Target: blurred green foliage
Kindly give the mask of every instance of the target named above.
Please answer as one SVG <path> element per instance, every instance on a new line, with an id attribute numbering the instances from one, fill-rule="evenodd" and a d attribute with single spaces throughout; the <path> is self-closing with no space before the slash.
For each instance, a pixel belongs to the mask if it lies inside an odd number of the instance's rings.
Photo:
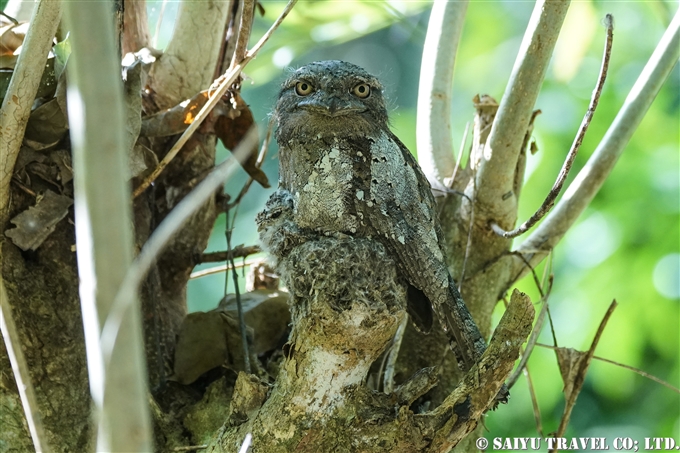
<path id="1" fill-rule="evenodd" d="M 680 380 L 680 71 L 677 65 L 610 177 L 587 210 L 552 255 L 553 286 L 550 302 L 558 345 L 586 350 L 611 300 L 620 302 L 602 337 L 596 355 L 639 368 L 678 387 Z M 604 28 L 599 24 L 606 13 L 614 14 L 616 27 L 610 70 L 602 98 L 571 174 L 573 179 L 605 133 L 678 6 L 673 2 L 617 2 L 585 1 L 573 3 L 536 107 L 542 109 L 533 134 L 540 151 L 530 158 L 520 206 L 520 220 L 527 218 L 540 204 L 553 183 L 585 111 L 598 74 L 604 39 Z M 415 110 L 421 54 L 429 16 L 429 2 L 371 1 L 301 1 L 246 71 L 252 83 L 244 82 L 243 97 L 249 102 L 263 133 L 286 66 L 296 67 L 317 59 L 342 59 L 358 64 L 382 78 L 391 102 L 392 129 L 415 153 Z M 621 367 L 595 360 L 592 365 L 571 419 L 567 436 L 630 437 L 674 436 L 680 442 L 680 394 Z M 472 96 L 486 92 L 500 101 L 533 6 L 527 2 L 496 1 L 470 3 L 455 69 L 452 121 L 454 143 L 460 143 L 466 123 L 473 121 Z M 541 416 L 543 436 L 557 429 L 563 408 L 562 383 L 553 351 L 537 348 L 528 364 Z M 509 403 L 487 417 L 488 437 L 538 436 L 526 378 L 520 378 Z M 271 191 L 252 185 L 235 220 L 234 244 L 257 242 L 253 219 Z M 190 282 L 189 301 L 191 310 L 206 310 L 216 306 L 224 290 L 223 273 Z M 252 39 L 254 43 L 270 25 L 286 3 L 264 1 L 265 16 L 257 18 Z M 168 1 L 158 43 L 161 48 L 171 29 L 174 3 Z M 208 250 L 224 250 L 224 215 L 217 225 Z M 277 180 L 276 145 L 272 144 L 264 169 L 273 183 Z M 517 284 L 537 302 L 539 294 L 531 277 Z M 246 180 L 244 172 L 227 184 L 226 192 L 235 195 Z M 150 4 L 150 20 L 154 31 L 161 2 Z M 546 326 L 539 341 L 552 344 L 552 336 Z M 543 265 L 536 270 L 539 276 L 545 271 Z M 219 160 L 228 156 L 222 149 Z"/>

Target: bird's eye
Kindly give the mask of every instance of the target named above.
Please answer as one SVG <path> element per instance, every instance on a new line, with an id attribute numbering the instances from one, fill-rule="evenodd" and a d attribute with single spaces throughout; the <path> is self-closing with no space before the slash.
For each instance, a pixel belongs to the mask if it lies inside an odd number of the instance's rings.
<path id="1" fill-rule="evenodd" d="M 296 83 L 295 90 L 298 95 L 302 96 L 306 96 L 310 94 L 313 90 L 313 89 L 312 85 L 307 82 L 303 81 L 300 81 Z"/>
<path id="2" fill-rule="evenodd" d="M 367 98 L 370 94 L 370 87 L 368 84 L 364 83 L 359 83 L 352 89 L 352 93 L 356 96 L 362 99 L 363 99 Z"/>

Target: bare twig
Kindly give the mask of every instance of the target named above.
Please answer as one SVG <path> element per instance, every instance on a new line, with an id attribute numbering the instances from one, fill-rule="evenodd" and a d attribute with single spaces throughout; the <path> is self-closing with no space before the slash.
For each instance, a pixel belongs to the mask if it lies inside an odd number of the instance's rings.
<path id="1" fill-rule="evenodd" d="M 243 60 L 246 54 L 248 42 L 252 31 L 252 27 L 254 16 L 254 8 L 255 0 L 244 0 L 241 2 L 242 7 L 240 23 L 238 36 L 234 53 L 231 60 L 230 69 L 233 69 L 237 64 Z"/>
<path id="2" fill-rule="evenodd" d="M 253 254 L 259 253 L 262 251 L 260 247 L 256 245 L 250 246 L 242 246 L 236 246 L 231 252 L 227 251 L 204 253 L 198 257 L 196 264 L 200 264 L 214 262 L 223 262 L 228 260 L 230 256 L 234 258 L 246 257 Z"/>
<path id="3" fill-rule="evenodd" d="M 243 69 L 257 54 L 273 33 L 279 26 L 297 2 L 297 0 L 290 0 L 280 15 L 265 34 L 251 50 L 247 52 L 243 60 L 228 71 L 222 76 L 222 80 L 208 101 L 198 113 L 191 124 L 183 133 L 159 164 L 147 178 L 134 190 L 133 195 L 135 198 L 145 191 L 157 178 L 198 128 L 222 97 L 238 78 Z"/>
<path id="4" fill-rule="evenodd" d="M 231 238 L 234 227 L 230 228 L 230 222 L 229 220 L 230 212 L 228 209 L 225 214 L 226 215 L 225 228 L 225 234 L 227 245 L 227 263 L 231 264 L 232 269 L 231 274 L 233 279 L 235 296 L 237 308 L 237 314 L 239 322 L 239 327 L 244 357 L 244 370 L 247 374 L 251 374 L 251 367 L 249 350 L 246 332 L 247 327 L 245 321 L 244 312 L 240 295 L 240 291 L 238 283 L 238 274 L 235 268 L 235 264 L 231 244 Z M 227 296 L 229 272 L 225 274 L 224 296 L 225 300 Z M 235 211 L 232 220 L 232 226 L 236 219 L 236 213 Z"/>
<path id="5" fill-rule="evenodd" d="M 530 394 L 532 405 L 533 412 L 537 431 L 541 437 L 544 437 L 542 426 L 540 407 L 538 404 L 536 394 L 534 388 L 533 383 L 529 369 L 526 367 L 522 370 L 527 380 L 528 389 Z"/>
<path id="6" fill-rule="evenodd" d="M 47 441 L 41 419 L 34 388 L 31 381 L 27 362 L 23 353 L 19 336 L 11 314 L 11 307 L 5 289 L 4 282 L 0 275 L 0 328 L 15 379 L 30 433 L 36 452 L 48 453 L 52 451 Z"/>
<path id="7" fill-rule="evenodd" d="M 517 200 L 513 193 L 515 167 L 538 94 L 556 41 L 570 2 L 568 0 L 554 1 L 541 0 L 536 3 L 506 89 L 502 99 L 488 139 L 485 145 L 483 155 L 477 175 L 478 203 L 495 213 L 497 223 L 504 224 L 515 219 Z"/>
<path id="8" fill-rule="evenodd" d="M 124 7 L 123 16 L 124 22 L 123 26 L 122 49 L 123 56 L 129 52 L 136 52 L 143 48 L 148 46 L 150 41 L 150 37 L 146 6 L 146 0 L 124 0 Z"/>
<path id="9" fill-rule="evenodd" d="M 561 239 L 589 204 L 605 181 L 635 130 L 641 121 L 680 56 L 680 11 L 678 11 L 631 90 L 622 107 L 599 145 L 584 167 L 577 175 L 555 207 L 538 227 L 518 246 L 517 250 L 525 256 L 531 265 L 537 265 Z M 522 259 L 513 256 L 513 271 L 507 283 L 507 287 L 528 272 L 528 268 Z"/>
<path id="10" fill-rule="evenodd" d="M 225 264 L 194 272 L 190 275 L 189 279 L 194 279 L 204 277 L 211 275 L 217 274 L 233 269 L 237 269 L 245 267 L 264 262 L 264 258 L 253 258 L 244 260 L 241 264 L 235 264 L 232 268 L 231 264 Z"/>
<path id="11" fill-rule="evenodd" d="M 156 24 L 154 37 L 153 40 L 153 47 L 157 48 L 158 46 L 158 40 L 160 35 L 161 27 L 164 15 L 165 10 L 168 0 L 163 0 L 159 13 L 159 16 Z"/>
<path id="12" fill-rule="evenodd" d="M 593 340 L 591 346 L 585 356 L 580 362 L 579 369 L 575 376 L 572 388 L 566 398 L 565 406 L 562 418 L 558 429 L 554 437 L 558 438 L 563 436 L 570 419 L 571 413 L 576 402 L 579 393 L 585 380 L 585 376 L 600 338 L 609 319 L 618 303 L 614 300 L 610 305 L 602 320 Z"/>
<path id="13" fill-rule="evenodd" d="M 505 238 L 514 238 L 526 232 L 545 216 L 554 204 L 566 180 L 581 145 L 586 132 L 591 122 L 601 94 L 607 74 L 611 53 L 613 38 L 613 18 L 610 13 L 605 16 L 606 38 L 601 67 L 595 89 L 594 88 L 588 109 L 583 119 L 573 143 L 563 165 L 553 186 L 542 204 L 534 214 L 521 225 L 515 229 L 508 231 L 503 230 L 499 225 L 494 222 L 491 223 L 492 230 L 497 234 Z"/>
<path id="14" fill-rule="evenodd" d="M 523 369 L 527 364 L 536 343 L 541 332 L 546 315 L 548 311 L 548 300 L 547 300 L 552 288 L 552 278 L 549 283 L 549 287 L 544 296 L 542 293 L 541 303 L 543 304 L 538 316 L 535 324 L 519 363 L 515 370 L 506 383 L 509 389 L 513 387 L 520 375 Z M 539 287 L 539 291 L 543 292 Z"/>
<path id="15" fill-rule="evenodd" d="M 210 446 L 206 444 L 206 445 L 185 446 L 174 447 L 172 451 L 193 451 L 202 449 L 206 449 Z"/>
<path id="16" fill-rule="evenodd" d="M 451 2 L 444 0 L 435 0 L 430 16 L 427 33 L 423 50 L 418 99 L 416 132 L 419 163 L 432 186 L 436 188 L 443 187 L 442 180 L 454 173 L 453 147 L 450 121 L 451 97 L 455 59 L 464 21 L 465 14 L 468 4 L 468 0 Z"/>
<path id="17" fill-rule="evenodd" d="M 0 226 L 4 226 L 7 220 L 11 178 L 37 91 L 40 83 L 44 67 L 61 15 L 61 2 L 57 0 L 41 0 L 35 7 L 28 30 L 9 85 L 0 109 L 0 184 Z"/>
<path id="18" fill-rule="evenodd" d="M 467 122 L 461 142 L 460 150 L 457 157 L 454 169 L 449 181 L 446 185 L 448 189 L 452 188 L 455 182 L 458 171 L 460 168 L 463 152 L 468 135 L 471 123 Z"/>

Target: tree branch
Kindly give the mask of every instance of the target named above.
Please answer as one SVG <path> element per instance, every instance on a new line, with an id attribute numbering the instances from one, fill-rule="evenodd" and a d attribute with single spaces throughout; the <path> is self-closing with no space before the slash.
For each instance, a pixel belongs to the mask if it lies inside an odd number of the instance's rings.
<path id="1" fill-rule="evenodd" d="M 510 231 L 505 231 L 498 225 L 492 222 L 491 227 L 495 233 L 505 238 L 514 238 L 526 232 L 548 213 L 553 206 L 566 181 L 567 177 L 582 143 L 584 137 L 598 104 L 599 100 L 607 74 L 610 59 L 613 36 L 613 18 L 610 14 L 606 14 L 605 20 L 607 31 L 603 58 L 599 75 L 588 109 L 583 119 L 573 143 L 569 152 L 554 184 L 543 203 L 535 213 L 520 226 Z"/>
<path id="2" fill-rule="evenodd" d="M 33 12 L 30 26 L 27 33 L 14 71 L 0 110 L 0 225 L 4 229 L 9 209 L 9 189 L 14 167 L 20 148 L 36 94 L 44 71 L 46 59 L 54 38 L 61 14 L 61 3 L 57 0 L 42 0 L 36 6 Z"/>
<path id="3" fill-rule="evenodd" d="M 73 156 L 77 254 L 80 281 L 80 293 L 87 354 L 90 389 L 96 409 L 95 418 L 98 423 L 97 450 L 105 451 L 147 452 L 152 450 L 151 424 L 146 396 L 147 375 L 144 357 L 141 315 L 136 294 L 131 295 L 128 301 L 136 310 L 129 310 L 121 321 L 121 336 L 109 345 L 100 336 L 100 328 L 110 315 L 115 295 L 132 260 L 133 247 L 132 222 L 129 188 L 121 74 L 114 35 L 110 6 L 103 2 L 65 2 L 65 12 L 70 26 L 72 53 L 69 63 L 68 115 L 70 119 Z M 105 350 L 112 350 L 110 362 L 106 360 Z"/>
<path id="4" fill-rule="evenodd" d="M 509 81 L 483 152 L 480 168 L 477 174 L 478 202 L 497 216 L 496 222 L 505 227 L 505 223 L 515 222 L 517 199 L 513 191 L 513 186 L 516 164 L 533 109 L 537 97 L 555 44 L 570 2 L 566 0 L 554 1 L 541 0 L 536 4 Z"/>
<path id="5" fill-rule="evenodd" d="M 463 27 L 465 14 L 468 4 L 468 0 L 451 2 L 444 0 L 436 0 L 432 8 L 422 55 L 417 113 L 416 133 L 419 164 L 433 187 L 444 187 L 442 183 L 443 179 L 452 175 L 455 167 L 450 121 L 451 109 L 451 97 L 455 59 L 458 46 Z"/>
<path id="6" fill-rule="evenodd" d="M 512 295 L 510 303 L 479 362 L 469 371 L 461 382 L 442 404 L 433 411 L 416 417 L 429 421 L 428 423 L 446 421 L 437 430 L 429 452 L 447 452 L 476 427 L 480 417 L 492 406 L 498 392 L 511 371 L 519 355 L 521 346 L 529 335 L 534 317 L 534 309 L 528 296 L 515 289 Z"/>
<path id="7" fill-rule="evenodd" d="M 12 316 L 10 303 L 6 292 L 3 280 L 0 276 L 0 331 L 4 340 L 14 376 L 35 450 L 42 453 L 49 453 L 53 450 L 48 443 L 46 438 L 34 388 L 31 381 L 28 365 L 24 355 L 17 329 Z"/>
<path id="8" fill-rule="evenodd" d="M 678 11 L 631 90 L 621 109 L 595 151 L 584 167 L 574 179 L 554 209 L 538 227 L 518 246 L 517 251 L 524 255 L 530 266 L 536 266 L 557 244 L 589 204 L 605 181 L 668 76 L 680 57 L 680 11 Z M 524 260 L 516 256 L 512 256 L 513 268 L 507 287 L 530 271 Z"/>

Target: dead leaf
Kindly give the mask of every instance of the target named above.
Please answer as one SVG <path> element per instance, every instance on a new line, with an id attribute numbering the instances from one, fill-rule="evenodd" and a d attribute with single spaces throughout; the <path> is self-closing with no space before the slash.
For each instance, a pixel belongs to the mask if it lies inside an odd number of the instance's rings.
<path id="1" fill-rule="evenodd" d="M 29 23 L 14 24 L 13 22 L 5 23 L 5 19 L 4 17 L 2 27 L 0 27 L 0 55 L 11 55 L 22 45 Z"/>
<path id="2" fill-rule="evenodd" d="M 64 137 L 68 130 L 68 124 L 57 99 L 53 98 L 32 111 L 26 129 L 24 137 L 28 145 L 35 148 L 34 143 L 51 146 L 58 143 Z"/>
<path id="3" fill-rule="evenodd" d="M 10 237 L 13 243 L 23 250 L 36 250 L 54 230 L 58 222 L 64 218 L 68 213 L 68 208 L 73 204 L 73 200 L 69 197 L 57 194 L 48 190 L 35 206 L 29 208 L 9 221 L 18 227 L 5 232 L 6 236 Z"/>
<path id="4" fill-rule="evenodd" d="M 179 134 L 186 130 L 193 121 L 196 115 L 209 99 L 208 91 L 201 91 L 192 98 L 181 103 L 171 108 L 146 117 L 142 121 L 140 135 L 147 137 L 165 137 Z"/>
<path id="5" fill-rule="evenodd" d="M 59 179 L 61 183 L 62 188 L 73 179 L 73 170 L 72 166 L 71 153 L 67 150 L 64 149 L 54 150 L 55 151 L 50 152 L 49 158 L 59 169 Z"/>
<path id="6" fill-rule="evenodd" d="M 241 97 L 239 93 L 234 93 L 231 101 L 234 113 L 240 113 L 237 115 L 233 114 L 223 115 L 218 117 L 215 123 L 214 129 L 217 136 L 226 148 L 233 151 L 253 125 L 256 127 L 252 113 L 249 107 Z M 242 164 L 242 166 L 249 175 L 263 187 L 268 188 L 270 187 L 267 176 L 257 165 L 259 146 L 256 144 L 249 152 L 248 156 Z"/>
<path id="7" fill-rule="evenodd" d="M 558 363 L 564 384 L 564 388 L 565 398 L 568 400 L 574 388 L 574 384 L 581 371 L 583 361 L 587 359 L 588 354 L 571 348 L 557 348 L 556 352 Z"/>

